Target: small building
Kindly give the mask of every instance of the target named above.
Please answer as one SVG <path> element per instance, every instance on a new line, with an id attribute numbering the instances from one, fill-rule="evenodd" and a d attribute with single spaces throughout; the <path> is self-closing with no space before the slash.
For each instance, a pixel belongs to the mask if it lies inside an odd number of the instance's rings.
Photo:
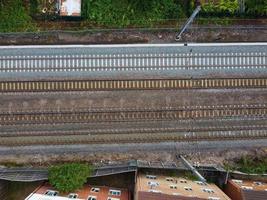
<path id="1" fill-rule="evenodd" d="M 81 15 L 81 0 L 58 0 L 59 10 L 59 12 L 60 16 L 67 17 L 80 17 Z"/>
<path id="2" fill-rule="evenodd" d="M 138 174 L 136 183 L 135 192 L 135 200 L 194 200 L 200 200 L 204 199 L 209 200 L 231 200 L 228 196 L 214 184 L 207 183 L 199 181 L 189 180 L 182 177 L 175 177 L 171 176 L 171 177 L 161 175 L 149 174 L 148 175 L 142 174 Z"/>
<path id="3" fill-rule="evenodd" d="M 83 200 L 130 200 L 130 196 L 128 191 L 127 189 L 115 188 L 104 186 L 93 186 L 86 184 L 83 188 L 76 191 L 74 191 L 70 193 L 61 193 L 56 190 L 50 185 L 47 183 L 38 188 L 25 199 L 26 200 L 68 200 L 72 199 Z"/>
<path id="4" fill-rule="evenodd" d="M 232 180 L 228 180 L 225 191 L 227 195 L 231 198 L 235 200 L 263 200 L 267 199 L 267 183 L 265 182 L 249 180 L 245 180 L 231 179 Z"/>

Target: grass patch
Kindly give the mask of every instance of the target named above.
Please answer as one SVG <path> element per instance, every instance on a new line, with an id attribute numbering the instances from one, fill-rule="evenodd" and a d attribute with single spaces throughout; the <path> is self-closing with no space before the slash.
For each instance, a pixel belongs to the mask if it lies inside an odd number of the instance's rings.
<path id="1" fill-rule="evenodd" d="M 0 1 L 0 32 L 19 32 L 32 31 L 36 30 L 35 24 L 33 23 L 32 19 L 26 10 L 23 5 L 22 0 L 8 0 L 4 1 Z"/>
<path id="2" fill-rule="evenodd" d="M 191 172 L 185 172 L 184 177 L 185 178 L 192 181 L 198 181 L 199 180 L 197 176 L 196 176 Z"/>
<path id="3" fill-rule="evenodd" d="M 92 21 L 98 24 L 105 25 L 109 27 L 129 27 L 138 25 L 142 25 L 149 26 L 156 22 L 168 19 L 177 19 L 185 16 L 184 11 L 181 6 L 177 1 L 173 0 L 163 0 L 165 1 L 157 0 L 146 1 L 140 0 L 83 0 L 82 9 L 82 15 L 84 19 L 88 21 Z"/>
<path id="4" fill-rule="evenodd" d="M 235 170 L 245 173 L 250 174 L 266 174 L 267 172 L 267 158 L 265 157 L 258 157 L 246 156 L 242 156 L 241 158 L 234 163 L 233 164 L 227 163 L 225 165 L 225 169 L 234 171 Z"/>
<path id="5" fill-rule="evenodd" d="M 12 168 L 21 167 L 25 166 L 25 165 L 21 163 L 11 162 L 3 162 L 1 163 L 0 164 L 1 165 L 2 165 L 8 168 Z"/>

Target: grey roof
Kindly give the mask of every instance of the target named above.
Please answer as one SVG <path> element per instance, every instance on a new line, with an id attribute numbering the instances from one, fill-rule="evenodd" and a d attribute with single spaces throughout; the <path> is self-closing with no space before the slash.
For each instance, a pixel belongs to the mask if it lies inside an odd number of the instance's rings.
<path id="1" fill-rule="evenodd" d="M 47 180 L 48 178 L 48 171 L 44 169 L 45 170 L 40 169 L 24 168 L 26 169 L 20 168 L 10 168 L 12 169 L 2 168 L 4 169 L 0 169 L 0 180 L 16 181 L 29 182 L 34 181 L 38 181 Z"/>
<path id="2" fill-rule="evenodd" d="M 139 168 L 152 168 L 177 169 L 177 165 L 173 162 L 174 163 L 153 162 L 141 161 L 137 161 L 133 160 L 135 161 L 130 161 L 125 163 L 119 164 L 109 164 L 97 167 L 94 171 L 91 177 L 105 176 L 110 175 L 130 172 L 134 172 Z M 23 168 L 3 168 L 1 169 L 0 170 L 0 180 L 18 181 L 27 182 L 36 181 L 47 180 L 48 178 L 48 170 L 46 169 Z"/>

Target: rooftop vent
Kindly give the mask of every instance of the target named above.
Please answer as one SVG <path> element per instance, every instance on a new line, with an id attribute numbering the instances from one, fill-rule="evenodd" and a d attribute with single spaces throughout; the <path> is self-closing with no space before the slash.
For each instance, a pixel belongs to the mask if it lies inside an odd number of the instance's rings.
<path id="1" fill-rule="evenodd" d="M 204 192 L 210 193 L 214 193 L 214 191 L 213 190 L 208 188 L 205 188 L 201 190 Z"/>
<path id="2" fill-rule="evenodd" d="M 97 200 L 97 197 L 95 196 L 90 196 L 89 195 L 88 200 Z"/>
<path id="3" fill-rule="evenodd" d="M 231 180 L 235 183 L 242 184 L 244 182 L 241 180 L 233 179 Z"/>
<path id="4" fill-rule="evenodd" d="M 91 190 L 91 192 L 99 192 L 100 190 L 100 188 L 96 188 L 94 186 Z"/>
<path id="5" fill-rule="evenodd" d="M 258 186 L 260 186 L 264 184 L 261 182 L 255 181 L 257 182 L 254 182 L 252 183 Z"/>
<path id="6" fill-rule="evenodd" d="M 171 182 L 175 179 L 168 177 L 167 176 L 166 181 Z"/>
<path id="7" fill-rule="evenodd" d="M 161 191 L 157 190 L 149 190 L 149 192 L 156 193 L 161 193 Z"/>
<path id="8" fill-rule="evenodd" d="M 109 195 L 120 196 L 121 195 L 121 191 L 119 190 L 110 189 L 109 191 Z"/>
<path id="9" fill-rule="evenodd" d="M 187 183 L 187 181 L 185 180 L 180 180 L 180 183 Z"/>
<path id="10" fill-rule="evenodd" d="M 208 200 L 220 200 L 220 198 L 218 197 L 208 197 Z"/>
<path id="11" fill-rule="evenodd" d="M 185 187 L 183 188 L 187 191 L 192 191 L 192 188 L 190 187 Z"/>
<path id="12" fill-rule="evenodd" d="M 119 198 L 109 197 L 108 196 L 107 200 L 121 200 Z"/>
<path id="13" fill-rule="evenodd" d="M 204 182 L 200 181 L 193 181 L 197 184 L 200 185 L 204 186 L 202 185 L 208 185 Z"/>
<path id="14" fill-rule="evenodd" d="M 44 194 L 44 195 L 51 196 L 57 196 L 59 192 L 51 190 L 47 190 Z"/>
<path id="15" fill-rule="evenodd" d="M 247 186 L 241 186 L 242 189 L 247 190 L 253 190 L 253 187 Z"/>
<path id="16" fill-rule="evenodd" d="M 157 177 L 153 175 L 146 175 L 146 178 L 149 179 L 156 179 Z"/>
<path id="17" fill-rule="evenodd" d="M 175 185 L 170 185 L 170 189 L 177 189 L 177 186 Z"/>
<path id="18" fill-rule="evenodd" d="M 69 199 L 77 199 L 78 198 L 78 194 L 74 193 L 70 193 L 68 196 Z"/>

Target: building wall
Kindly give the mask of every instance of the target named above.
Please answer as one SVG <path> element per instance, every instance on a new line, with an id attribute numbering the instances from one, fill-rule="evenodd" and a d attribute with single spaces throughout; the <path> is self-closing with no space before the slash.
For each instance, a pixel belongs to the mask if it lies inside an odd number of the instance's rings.
<path id="1" fill-rule="evenodd" d="M 229 181 L 228 180 L 225 190 L 225 192 L 231 199 L 236 200 L 242 200 L 242 196 L 240 188 L 237 187 L 233 182 Z"/>
<path id="2" fill-rule="evenodd" d="M 97 185 L 99 186 L 104 184 L 105 185 L 110 187 L 121 188 L 127 188 L 129 192 L 129 199 L 133 199 L 133 196 L 135 184 L 134 182 L 135 176 L 135 172 L 128 172 L 130 173 L 125 173 L 112 175 L 99 177 L 91 178 L 88 179 L 88 184 L 93 185 Z"/>

